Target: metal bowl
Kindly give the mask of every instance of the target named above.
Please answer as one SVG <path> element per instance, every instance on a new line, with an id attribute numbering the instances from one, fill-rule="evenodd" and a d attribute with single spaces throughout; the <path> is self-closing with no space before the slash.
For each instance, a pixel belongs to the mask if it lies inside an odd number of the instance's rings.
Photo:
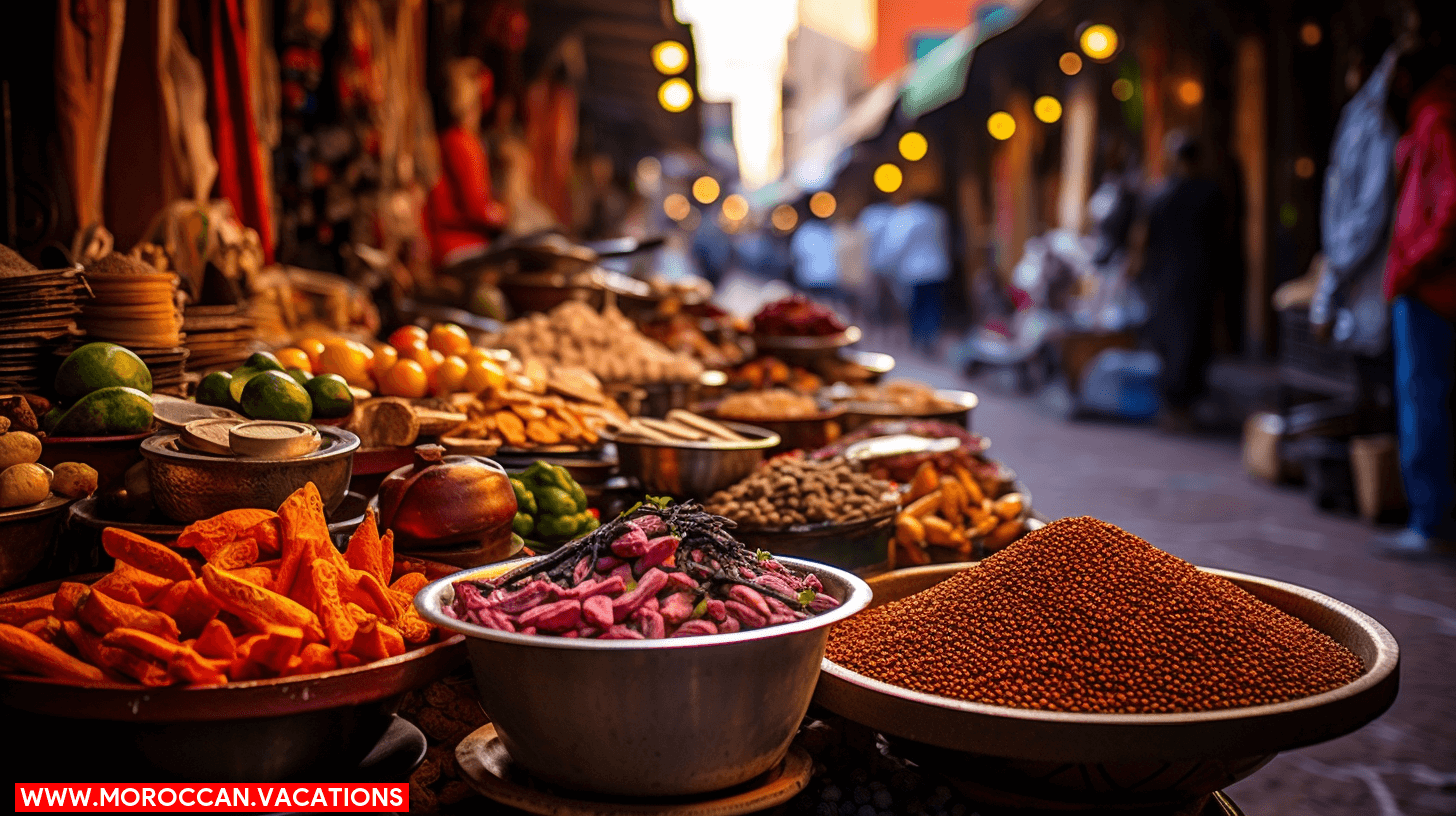
<path id="1" fill-rule="evenodd" d="M 738 527 L 733 532 L 733 536 L 748 546 L 774 553 L 817 561 L 860 573 L 872 572 L 887 565 L 891 538 L 898 507 L 893 505 L 887 511 L 867 519 L 850 523 L 833 523 L 802 525 L 780 529 Z"/>
<path id="2" fill-rule="evenodd" d="M 11 732 L 28 734 L 27 753 L 66 758 L 50 763 L 59 779 L 73 779 L 76 768 L 87 768 L 88 775 L 134 779 L 139 767 L 150 777 L 204 781 L 275 782 L 337 766 L 340 771 L 355 766 L 386 731 L 402 695 L 454 671 L 464 660 L 463 636 L 456 634 L 405 654 L 352 668 L 291 677 L 231 683 L 223 686 L 150 688 L 124 684 L 79 685 L 20 675 L 0 675 L 0 713 Z M 0 594 L 0 604 L 54 593 L 59 581 Z M 418 561 L 431 579 L 448 576 L 454 568 Z M 89 582 L 101 574 L 69 578 Z"/>
<path id="3" fill-rule="evenodd" d="M 843 421 L 847 433 L 876 421 L 898 419 L 937 420 L 962 426 L 969 430 L 971 426 L 971 414 L 978 405 L 979 399 L 975 393 L 961 390 L 937 389 L 935 393 L 936 397 L 956 407 L 945 410 L 937 410 L 922 412 L 911 412 L 890 404 L 849 400 L 842 402 L 846 409 Z"/>
<path id="4" fill-rule="evenodd" d="M 833 352 L 856 343 L 862 338 L 862 330 L 857 326 L 850 326 L 843 331 L 828 335 L 799 336 L 793 335 L 769 335 L 755 332 L 752 336 L 755 346 L 760 354 L 767 353 L 816 353 Z"/>
<path id="5" fill-rule="evenodd" d="M 753 426 L 778 434 L 780 440 L 779 444 L 770 449 L 769 456 L 797 449 L 812 451 L 835 442 L 843 433 L 842 419 L 845 412 L 842 407 L 832 407 L 813 416 L 793 419 L 751 419 Z M 718 416 L 716 403 L 698 406 L 694 411 L 722 422 L 741 422 L 742 420 Z"/>
<path id="6" fill-rule="evenodd" d="M 37 504 L 0 512 L 0 550 L 0 590 L 20 584 L 45 563 L 54 550 L 58 527 L 73 499 L 52 494 Z"/>
<path id="7" fill-rule="evenodd" d="M 652 494 L 703 500 L 718 490 L 725 488 L 744 478 L 763 461 L 766 452 L 782 443 L 779 435 L 767 429 L 735 422 L 724 422 L 726 426 L 752 439 L 748 442 L 711 444 L 685 441 L 669 443 L 624 439 L 616 440 L 620 472 L 637 480 L 645 491 Z"/>
<path id="8" fill-rule="evenodd" d="M 784 558 L 782 562 L 795 571 L 813 571 L 841 606 L 825 614 L 794 623 L 731 634 L 643 641 L 587 640 L 502 632 L 455 620 L 439 610 L 453 599 L 455 581 L 490 577 L 523 562 L 468 571 L 425 587 L 416 597 L 416 606 L 427 620 L 464 635 L 483 705 L 514 761 L 539 780 L 570 789 L 634 797 L 688 795 L 732 787 L 767 771 L 783 758 L 809 705 L 830 626 L 862 609 L 872 597 L 868 585 L 848 573 L 813 562 Z"/>
<path id="9" fill-rule="evenodd" d="M 1352 732 L 1381 715 L 1394 701 L 1398 688 L 1399 648 L 1391 634 L 1374 619 L 1335 599 L 1292 584 L 1208 568 L 1266 602 L 1298 618 L 1352 650 L 1365 664 L 1364 674 L 1348 685 L 1322 694 L 1272 705 L 1180 714 L 1113 714 L 1054 712 L 999 707 L 916 692 L 877 681 L 825 660 L 814 701 L 834 712 L 921 747 L 915 757 L 949 773 L 980 793 L 1001 792 L 1012 802 L 1028 796 L 1087 804 L 1176 801 L 1206 795 L 1253 773 L 1280 751 L 1318 743 Z M 872 579 L 875 606 L 905 597 L 934 585 L 975 564 L 959 563 L 900 570 Z"/>
<path id="10" fill-rule="evenodd" d="M 176 433 L 157 434 L 142 441 L 142 455 L 148 461 L 153 502 L 168 518 L 187 523 L 214 516 L 231 509 L 244 508 L 276 509 L 295 491 L 311 481 L 316 485 L 323 499 L 326 511 L 332 513 L 343 500 L 349 485 L 353 456 L 360 444 L 359 438 L 349 431 L 329 426 L 318 426 L 323 443 L 315 453 L 292 459 L 261 459 L 215 456 L 190 452 L 180 447 Z"/>

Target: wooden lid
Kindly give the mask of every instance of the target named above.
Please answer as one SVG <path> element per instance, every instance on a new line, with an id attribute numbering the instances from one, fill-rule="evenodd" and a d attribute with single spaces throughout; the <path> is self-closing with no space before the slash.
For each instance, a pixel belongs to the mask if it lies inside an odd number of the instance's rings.
<path id="1" fill-rule="evenodd" d="M 265 420 L 240 423 L 229 429 L 229 440 L 231 449 L 235 454 L 255 458 L 285 459 L 305 456 L 317 450 L 321 443 L 321 437 L 316 427 L 305 423 Z"/>
<path id="2" fill-rule="evenodd" d="M 226 456 L 230 456 L 234 453 L 231 447 L 229 430 L 233 427 L 243 423 L 244 419 L 225 417 L 213 417 L 209 418 L 196 419 L 186 423 L 179 432 L 179 441 L 187 447 L 200 452 Z"/>

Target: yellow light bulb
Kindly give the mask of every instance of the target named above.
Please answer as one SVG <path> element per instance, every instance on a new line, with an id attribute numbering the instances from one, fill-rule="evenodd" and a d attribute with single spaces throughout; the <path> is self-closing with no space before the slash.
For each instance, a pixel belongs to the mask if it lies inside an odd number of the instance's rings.
<path id="1" fill-rule="evenodd" d="M 694 198 L 701 204 L 710 204 L 717 199 L 720 193 L 720 184 L 710 176 L 702 176 L 695 180 L 691 189 Z"/>
<path id="2" fill-rule="evenodd" d="M 1104 61 L 1114 56 L 1118 48 L 1118 35 L 1112 27 L 1104 24 L 1095 24 L 1085 28 L 1080 37 L 1080 45 L 1083 52 L 1092 59 L 1098 61 Z"/>
<path id="3" fill-rule="evenodd" d="M 661 106 L 667 111 L 676 113 L 686 110 L 692 103 L 694 94 L 691 85 L 681 78 L 673 78 L 663 82 L 658 91 L 658 99 Z"/>
<path id="4" fill-rule="evenodd" d="M 821 191 L 812 195 L 809 202 L 809 208 L 812 214 L 817 217 L 827 219 L 833 215 L 837 207 L 837 201 L 831 192 Z"/>
<path id="5" fill-rule="evenodd" d="M 909 131 L 901 136 L 898 143 L 898 148 L 901 156 L 909 161 L 918 161 L 928 153 L 928 142 L 925 136 L 915 131 Z"/>
<path id="6" fill-rule="evenodd" d="M 682 72 L 688 64 L 688 53 L 686 49 L 681 43 L 669 40 L 657 43 L 652 49 L 651 56 L 654 67 L 660 72 L 666 75 L 674 75 Z"/>
<path id="7" fill-rule="evenodd" d="M 1016 121 L 1012 115 L 1004 111 L 998 111 L 989 117 L 987 123 L 987 130 L 993 138 L 1004 141 L 1011 138 L 1016 133 Z"/>
<path id="8" fill-rule="evenodd" d="M 885 193 L 892 193 L 899 189 L 903 181 L 903 174 L 899 167 L 892 164 L 886 163 L 878 166 L 874 172 L 873 179 L 876 188 Z"/>
<path id="9" fill-rule="evenodd" d="M 721 206 L 723 215 L 731 221 L 739 221 L 743 219 L 748 215 L 749 207 L 747 200 L 742 196 L 737 194 L 733 194 L 724 198 Z"/>
<path id="10" fill-rule="evenodd" d="M 1049 124 L 1057 122 L 1061 118 L 1063 111 L 1061 103 L 1055 98 L 1051 96 L 1041 96 L 1034 102 L 1033 109 L 1034 114 L 1041 122 Z"/>

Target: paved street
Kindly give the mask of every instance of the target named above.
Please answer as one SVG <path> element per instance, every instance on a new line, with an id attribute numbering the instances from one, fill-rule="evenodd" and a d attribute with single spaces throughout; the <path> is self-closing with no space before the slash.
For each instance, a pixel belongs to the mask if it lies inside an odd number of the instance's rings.
<path id="1" fill-rule="evenodd" d="M 1402 690 L 1394 707 L 1375 723 L 1343 739 L 1280 756 L 1256 775 L 1231 789 L 1231 794 L 1249 816 L 1447 816 L 1456 812 L 1456 703 L 1451 696 L 1456 669 L 1456 567 L 1383 561 L 1366 552 L 1372 528 L 1357 519 L 1316 512 L 1298 488 L 1268 486 L 1243 474 L 1236 439 L 1169 436 L 1149 427 L 1065 421 L 1039 410 L 1034 399 L 998 392 L 987 382 L 968 383 L 943 369 L 916 363 L 902 354 L 895 374 L 970 388 L 982 396 L 972 427 L 992 440 L 991 454 L 1014 468 L 1032 493 L 1036 508 L 1050 517 L 1088 514 L 1113 522 L 1194 563 L 1280 579 L 1307 586 L 1354 605 L 1381 621 L 1399 640 L 1402 652 Z"/>

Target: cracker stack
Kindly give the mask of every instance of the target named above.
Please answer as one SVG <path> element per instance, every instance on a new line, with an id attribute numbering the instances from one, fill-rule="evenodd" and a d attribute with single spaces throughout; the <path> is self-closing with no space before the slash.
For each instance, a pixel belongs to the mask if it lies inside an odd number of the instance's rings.
<path id="1" fill-rule="evenodd" d="M 0 246 L 0 387 L 29 392 L 39 391 L 48 384 L 53 368 L 50 364 L 49 353 L 78 334 L 75 319 L 79 312 L 77 300 L 86 290 L 78 269 L 38 270 L 7 247 Z"/>
<path id="2" fill-rule="evenodd" d="M 78 324 L 86 333 L 88 341 L 105 341 L 121 345 L 137 353 L 152 371 L 154 389 L 163 393 L 180 393 L 184 388 L 184 373 L 188 350 L 181 345 L 182 316 L 177 304 L 178 277 L 171 273 L 157 271 L 155 267 L 131 255 L 112 253 L 94 262 L 84 273 L 93 295 L 92 299 L 83 302 Z"/>

